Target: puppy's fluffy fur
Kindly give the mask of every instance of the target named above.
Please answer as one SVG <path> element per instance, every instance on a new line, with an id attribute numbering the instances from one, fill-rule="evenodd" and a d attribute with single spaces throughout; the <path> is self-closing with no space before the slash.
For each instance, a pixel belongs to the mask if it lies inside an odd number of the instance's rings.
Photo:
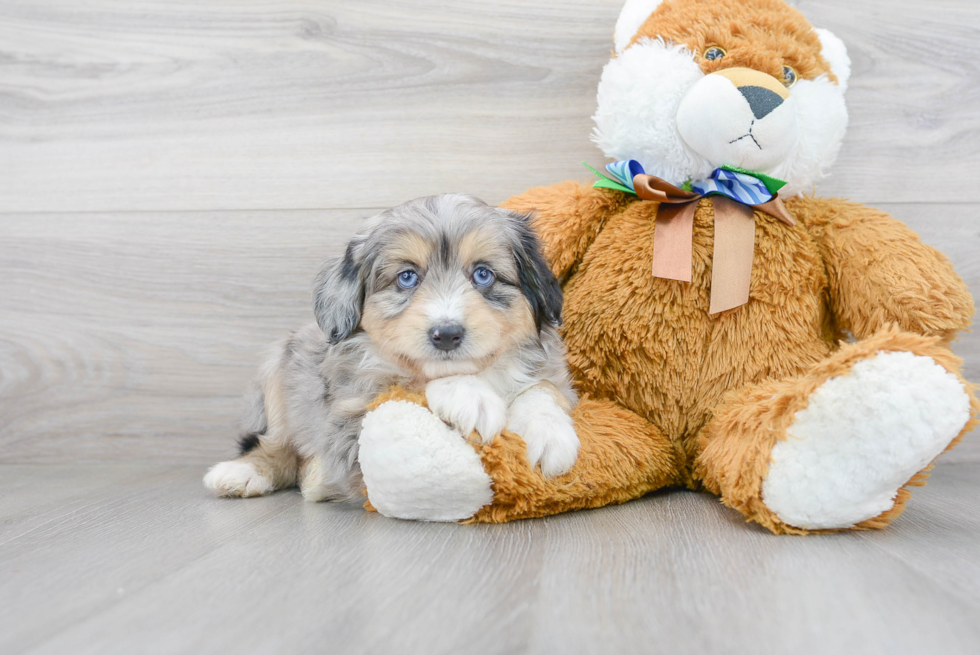
<path id="1" fill-rule="evenodd" d="M 279 345 L 262 369 L 244 420 L 240 458 L 213 466 L 204 479 L 207 487 L 224 496 L 256 496 L 299 483 L 308 500 L 340 500 L 355 497 L 363 485 L 357 461 L 359 428 L 369 402 L 394 383 L 425 393 L 431 410 L 466 436 L 475 430 L 488 442 L 506 426 L 526 439 L 531 466 L 541 463 L 542 474 L 553 476 L 568 471 L 576 459 L 579 444 L 568 413 L 575 401 L 558 331 L 562 300 L 561 288 L 541 255 L 527 217 L 490 206 L 466 195 L 440 195 L 411 201 L 373 217 L 349 243 L 343 256 L 326 263 L 315 284 L 314 304 L 317 323 L 303 327 Z"/>

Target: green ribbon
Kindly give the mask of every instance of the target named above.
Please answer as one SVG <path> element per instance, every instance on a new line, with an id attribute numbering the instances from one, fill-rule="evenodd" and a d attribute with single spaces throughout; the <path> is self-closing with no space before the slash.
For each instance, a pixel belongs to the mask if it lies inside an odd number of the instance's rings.
<path id="1" fill-rule="evenodd" d="M 787 182 L 765 174 L 751 171 L 742 168 L 729 166 L 721 166 L 722 169 L 751 176 L 759 180 L 767 189 L 771 194 L 775 195 Z M 634 190 L 604 175 L 584 161 L 580 162 L 596 175 L 599 179 L 593 184 L 593 188 L 604 188 L 621 191 L 629 194 L 636 195 Z M 679 187 L 687 191 L 691 191 L 691 180 L 689 179 Z"/>

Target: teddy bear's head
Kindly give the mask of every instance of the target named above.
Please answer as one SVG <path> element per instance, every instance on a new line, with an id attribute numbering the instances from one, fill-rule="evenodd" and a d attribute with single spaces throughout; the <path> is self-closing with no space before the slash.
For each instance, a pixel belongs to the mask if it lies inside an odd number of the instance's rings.
<path id="1" fill-rule="evenodd" d="M 788 182 L 780 194 L 786 197 L 806 191 L 823 175 L 835 159 L 846 128 L 847 114 L 843 98 L 851 65 L 843 43 L 829 31 L 813 28 L 800 12 L 780 0 L 627 0 L 615 28 L 615 55 L 605 68 L 599 84 L 594 139 L 610 159 L 639 161 L 646 171 L 676 185 L 708 177 L 717 167 L 728 166 L 771 175 Z"/>

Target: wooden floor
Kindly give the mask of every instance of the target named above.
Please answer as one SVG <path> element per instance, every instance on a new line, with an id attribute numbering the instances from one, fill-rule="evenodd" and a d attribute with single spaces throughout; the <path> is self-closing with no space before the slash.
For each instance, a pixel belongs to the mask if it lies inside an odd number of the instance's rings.
<path id="1" fill-rule="evenodd" d="M 355 506 L 308 504 L 294 491 L 257 499 L 216 501 L 200 487 L 201 466 L 97 465 L 93 466 L 13 465 L 0 466 L 0 652 L 93 654 L 174 653 L 500 653 L 636 653 L 640 654 L 799 653 L 975 654 L 980 643 L 980 508 L 980 464 L 940 465 L 931 484 L 917 493 L 910 509 L 886 532 L 781 538 L 749 525 L 708 495 L 685 492 L 655 494 L 622 506 L 498 526 L 413 523 L 386 519 Z"/>
<path id="2" fill-rule="evenodd" d="M 199 482 L 207 464 L 232 454 L 237 408 L 265 345 L 311 317 L 309 287 L 322 258 L 338 252 L 363 219 L 386 206 L 429 193 L 466 190 L 494 203 L 534 185 L 587 177 L 579 162 L 603 163 L 589 136 L 597 84 L 622 0 L 403 0 L 0 0 L 0 653 L 558 653 L 980 653 L 980 441 L 975 434 L 944 458 L 929 486 L 917 492 L 907 513 L 889 531 L 799 539 L 773 537 L 744 523 L 710 497 L 682 492 L 655 495 L 624 506 L 502 526 L 429 525 L 389 521 L 355 507 L 304 504 L 294 492 L 242 502 L 209 499 Z M 980 289 L 980 58 L 976 57 L 980 4 L 970 0 L 900 0 L 799 0 L 793 3 L 848 44 L 854 71 L 847 97 L 852 122 L 837 164 L 817 193 L 844 196 L 888 210 L 949 256 L 972 289 Z M 980 334 L 968 334 L 955 345 L 970 380 L 980 381 Z"/>

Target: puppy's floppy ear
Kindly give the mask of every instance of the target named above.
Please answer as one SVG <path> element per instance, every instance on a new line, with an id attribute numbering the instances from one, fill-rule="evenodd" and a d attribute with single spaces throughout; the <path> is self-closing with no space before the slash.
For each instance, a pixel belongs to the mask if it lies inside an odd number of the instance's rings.
<path id="1" fill-rule="evenodd" d="M 359 254 L 362 244 L 356 238 L 349 243 L 343 256 L 327 261 L 316 278 L 314 290 L 314 311 L 317 322 L 331 344 L 335 344 L 347 338 L 359 324 L 363 307 L 365 291 L 364 277 L 362 269 L 364 264 Z"/>
<path id="2" fill-rule="evenodd" d="M 531 214 L 520 214 L 500 209 L 504 214 L 511 219 L 515 227 L 516 236 L 513 248 L 518 271 L 519 283 L 523 293 L 530 303 L 534 316 L 536 325 L 539 330 L 545 320 L 556 326 L 561 324 L 561 314 L 563 299 L 562 289 L 557 279 L 551 270 L 541 251 L 539 242 L 530 224 Z"/>

